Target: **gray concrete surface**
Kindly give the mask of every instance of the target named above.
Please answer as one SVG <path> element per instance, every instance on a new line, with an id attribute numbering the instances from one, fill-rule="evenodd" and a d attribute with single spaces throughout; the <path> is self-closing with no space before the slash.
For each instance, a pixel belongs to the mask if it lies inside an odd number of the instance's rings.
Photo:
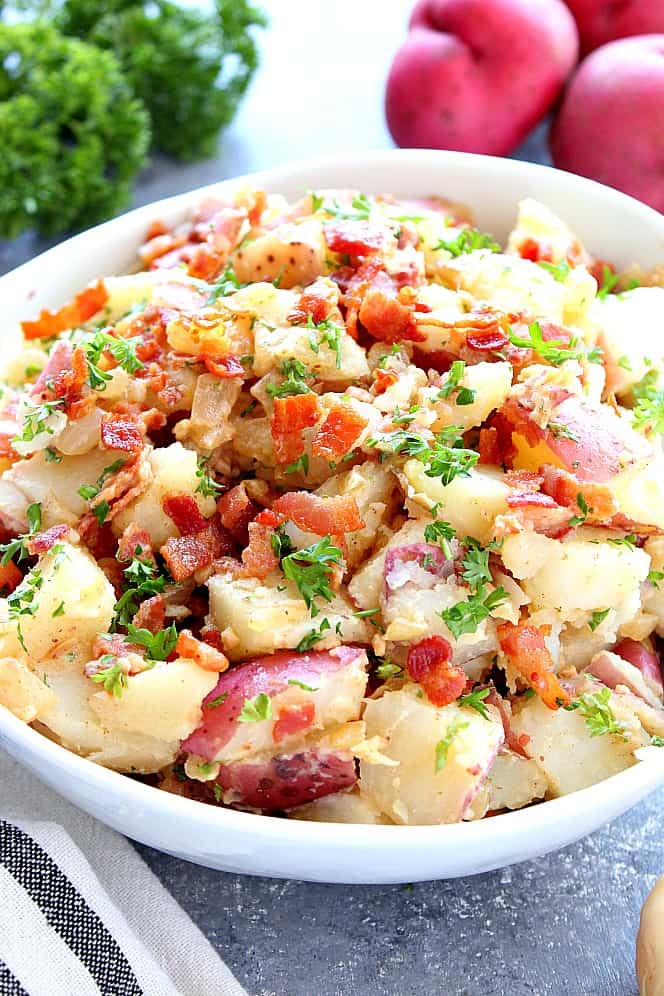
<path id="1" fill-rule="evenodd" d="M 252 996 L 591 996 L 635 996 L 634 945 L 641 902 L 657 876 L 664 872 L 663 791 L 611 825 L 576 845 L 538 861 L 468 879 L 385 887 L 326 886 L 237 876 L 202 869 L 140 846 L 142 855 L 217 948 Z M 389 60 L 403 33 L 410 0 L 272 0 L 266 3 L 273 25 L 264 40 L 263 66 L 236 122 L 223 139 L 217 159 L 185 166 L 157 159 L 140 178 L 134 203 L 139 204 L 223 178 L 295 159 L 343 151 L 389 147 L 390 141 L 382 118 L 382 87 Z M 28 234 L 13 243 L 0 243 L 0 272 L 6 271 L 47 246 Z M 544 126 L 515 153 L 519 158 L 547 162 Z"/>

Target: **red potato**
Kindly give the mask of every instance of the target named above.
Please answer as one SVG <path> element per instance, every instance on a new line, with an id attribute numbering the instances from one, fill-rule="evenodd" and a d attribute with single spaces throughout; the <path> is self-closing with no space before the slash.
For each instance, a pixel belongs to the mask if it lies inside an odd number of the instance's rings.
<path id="1" fill-rule="evenodd" d="M 632 195 L 659 211 L 664 211 L 664 47 L 664 33 L 618 40 L 602 47 L 586 58 L 570 82 L 562 107 L 551 131 L 550 143 L 553 160 L 557 167 L 594 179 Z"/>
<path id="2" fill-rule="evenodd" d="M 411 17 L 409 35 L 395 56 L 387 82 L 386 109 L 388 128 L 399 146 L 448 149 L 498 155 L 510 153 L 553 105 L 578 57 L 578 38 L 573 18 L 562 0 L 438 0 L 419 0 Z"/>
<path id="3" fill-rule="evenodd" d="M 225 804 L 237 804 L 266 811 L 285 810 L 350 787 L 356 782 L 356 766 L 352 755 L 349 751 L 318 748 L 301 750 L 295 753 L 278 755 L 267 759 L 250 759 L 221 767 L 216 780 L 223 791 Z"/>
<path id="4" fill-rule="evenodd" d="M 566 0 L 567 5 L 575 18 L 579 34 L 582 54 L 585 54 L 611 41 L 630 36 L 664 32 L 664 4 L 655 0 L 575 0 Z"/>
<path id="5" fill-rule="evenodd" d="M 365 688 L 367 659 L 364 651 L 353 647 L 340 647 L 328 652 L 297 653 L 284 651 L 237 666 L 221 675 L 216 686 L 204 700 L 201 725 L 181 744 L 184 751 L 210 761 L 233 762 L 264 751 L 284 750 L 311 731 L 358 719 Z M 240 722 L 239 717 L 247 700 L 255 700 L 258 695 L 267 695 L 270 700 L 269 715 L 264 719 L 252 722 Z"/>

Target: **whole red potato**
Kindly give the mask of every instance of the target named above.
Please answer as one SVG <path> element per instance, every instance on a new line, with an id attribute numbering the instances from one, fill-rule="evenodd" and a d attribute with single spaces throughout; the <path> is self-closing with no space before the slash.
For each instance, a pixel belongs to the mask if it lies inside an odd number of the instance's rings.
<path id="1" fill-rule="evenodd" d="M 585 54 L 610 41 L 630 36 L 664 32 L 664 3 L 659 0 L 566 0 L 567 5 L 571 11 L 576 21 L 580 39 L 582 53 Z"/>
<path id="2" fill-rule="evenodd" d="M 412 13 L 409 34 L 394 59 L 387 82 L 386 113 L 388 128 L 399 146 L 439 148 L 499 155 L 510 153 L 553 105 L 578 57 L 578 37 L 572 14 L 561 0 L 419 0 Z"/>
<path id="3" fill-rule="evenodd" d="M 557 167 L 589 177 L 621 190 L 664 212 L 664 34 L 628 38 L 607 44 L 594 52 L 583 61 L 569 84 L 561 109 L 551 131 L 550 143 L 553 160 Z"/>

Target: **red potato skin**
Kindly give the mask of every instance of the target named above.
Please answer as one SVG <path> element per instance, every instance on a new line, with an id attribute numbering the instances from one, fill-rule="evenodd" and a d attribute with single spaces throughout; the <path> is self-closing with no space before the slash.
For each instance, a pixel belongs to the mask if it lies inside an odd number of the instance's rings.
<path id="1" fill-rule="evenodd" d="M 312 749 L 289 754 L 278 755 L 266 761 L 245 761 L 222 766 L 217 777 L 217 782 L 225 793 L 231 793 L 236 804 L 265 811 L 285 810 L 350 787 L 356 782 L 356 771 L 354 759 L 349 752 L 318 749 Z"/>
<path id="2" fill-rule="evenodd" d="M 559 114 L 550 134 L 551 153 L 556 167 L 591 178 L 629 194 L 659 211 L 664 211 L 664 33 L 623 39 L 603 46 L 585 59 L 570 82 Z"/>
<path id="3" fill-rule="evenodd" d="M 591 0 L 565 0 L 576 21 L 583 56 L 608 42 L 631 36 L 652 34 L 664 32 L 664 5 L 657 0 Z"/>
<path id="4" fill-rule="evenodd" d="M 403 147 L 437 148 L 498 155 L 510 153 L 554 104 L 578 57 L 578 38 L 574 20 L 562 0 L 441 0 L 419 0 L 411 17 L 409 35 L 395 56 L 387 82 L 385 107 L 388 127 L 396 143 Z"/>

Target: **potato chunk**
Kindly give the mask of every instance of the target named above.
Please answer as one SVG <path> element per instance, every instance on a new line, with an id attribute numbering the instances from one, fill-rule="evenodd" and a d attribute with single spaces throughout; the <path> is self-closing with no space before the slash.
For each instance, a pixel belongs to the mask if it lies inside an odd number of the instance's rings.
<path id="1" fill-rule="evenodd" d="M 233 265 L 238 278 L 242 283 L 279 280 L 279 285 L 284 288 L 310 284 L 323 271 L 326 249 L 321 222 L 316 219 L 298 224 L 283 225 L 251 241 L 236 251 L 233 257 Z"/>
<path id="2" fill-rule="evenodd" d="M 5 657 L 0 660 L 0 704 L 4 706 L 25 723 L 32 723 L 48 705 L 53 703 L 54 695 L 51 689 L 34 673 L 22 662 L 15 658 Z"/>
<path id="3" fill-rule="evenodd" d="M 449 521 L 461 536 L 470 535 L 484 544 L 492 540 L 495 517 L 508 511 L 507 498 L 509 490 L 500 471 L 486 467 L 472 469 L 468 476 L 457 476 L 446 486 L 439 479 L 427 477 L 423 463 L 416 460 L 408 460 L 404 466 L 404 473 L 409 486 L 408 498 L 424 508 L 431 509 L 436 503 L 440 503 L 439 517 Z"/>
<path id="4" fill-rule="evenodd" d="M 379 699 L 368 700 L 364 716 L 367 737 L 380 736 L 386 741 L 381 753 L 397 765 L 360 762 L 360 788 L 396 823 L 410 825 L 451 823 L 461 820 L 483 782 L 504 739 L 502 725 L 492 719 L 488 722 L 471 709 L 460 708 L 455 704 L 436 709 L 425 697 L 418 697 L 417 685 L 408 685 L 398 691 L 387 692 Z"/>

